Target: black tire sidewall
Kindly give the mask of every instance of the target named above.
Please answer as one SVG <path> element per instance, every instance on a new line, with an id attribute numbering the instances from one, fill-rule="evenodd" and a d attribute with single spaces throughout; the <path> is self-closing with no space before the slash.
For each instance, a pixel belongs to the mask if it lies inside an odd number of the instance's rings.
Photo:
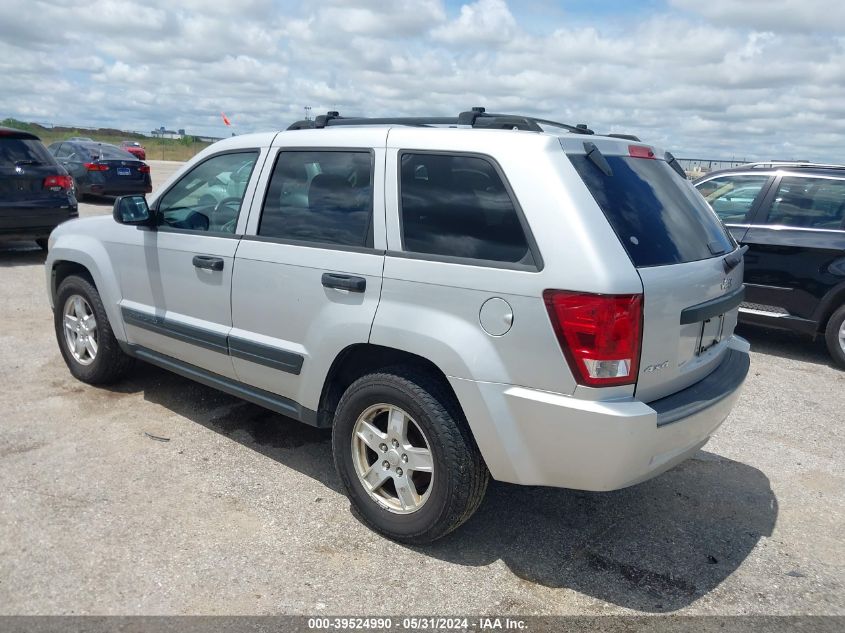
<path id="1" fill-rule="evenodd" d="M 825 334 L 826 341 L 829 353 L 840 367 L 845 368 L 845 352 L 840 345 L 838 336 L 840 328 L 845 320 L 845 306 L 840 306 L 831 316 L 827 324 Z"/>
<path id="2" fill-rule="evenodd" d="M 400 382 L 387 375 L 379 375 L 369 384 L 355 383 L 344 396 L 338 408 L 333 431 L 333 450 L 336 467 L 355 507 L 367 522 L 393 538 L 401 539 L 419 536 L 431 530 L 447 514 L 449 497 L 454 484 L 450 475 L 451 470 L 446 460 L 446 452 L 437 423 L 443 412 L 418 401 L 402 387 Z M 370 497 L 357 476 L 353 462 L 351 444 L 353 430 L 359 415 L 367 408 L 378 403 L 392 404 L 401 408 L 413 418 L 425 435 L 430 447 L 434 464 L 434 476 L 430 495 L 421 509 L 410 514 L 396 514 L 381 506 Z"/>

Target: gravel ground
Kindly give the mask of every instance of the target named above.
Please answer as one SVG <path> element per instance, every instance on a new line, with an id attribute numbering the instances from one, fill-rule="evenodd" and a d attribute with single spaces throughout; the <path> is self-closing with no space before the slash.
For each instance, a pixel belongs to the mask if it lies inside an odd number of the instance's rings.
<path id="1" fill-rule="evenodd" d="M 10 317 L 0 334 L 0 613 L 9 614 L 554 614 L 845 614 L 845 456 L 845 373 L 832 367 L 822 345 L 786 334 L 743 328 L 739 332 L 752 342 L 752 369 L 739 405 L 711 443 L 690 460 L 654 480 L 623 491 L 598 494 L 493 483 L 479 512 L 461 530 L 428 548 L 405 547 L 386 540 L 364 528 L 351 513 L 331 464 L 329 432 L 313 429 L 150 366 L 139 365 L 130 379 L 110 389 L 89 387 L 70 378 L 57 349 L 44 285 L 43 254 L 29 243 L 0 244 L 0 269 Z M 154 184 L 178 165 L 152 161 Z M 83 215 L 110 213 L 110 203 L 83 204 Z"/>

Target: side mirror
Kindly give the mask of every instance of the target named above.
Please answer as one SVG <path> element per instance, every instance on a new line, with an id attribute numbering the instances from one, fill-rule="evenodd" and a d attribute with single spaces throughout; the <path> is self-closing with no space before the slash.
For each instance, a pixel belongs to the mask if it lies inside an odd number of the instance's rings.
<path id="1" fill-rule="evenodd" d="M 152 225 L 152 215 L 147 202 L 143 195 L 130 195 L 116 198 L 113 209 L 113 216 L 115 221 L 121 224 L 130 225 Z"/>

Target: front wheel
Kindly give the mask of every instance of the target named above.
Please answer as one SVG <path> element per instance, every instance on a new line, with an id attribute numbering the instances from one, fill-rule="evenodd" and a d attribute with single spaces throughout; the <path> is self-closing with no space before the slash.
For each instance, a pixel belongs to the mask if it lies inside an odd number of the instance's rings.
<path id="1" fill-rule="evenodd" d="M 427 374 L 404 368 L 364 376 L 353 383 L 345 392 L 338 406 L 333 429 L 333 453 L 337 471 L 358 514 L 367 525 L 394 540 L 412 544 L 428 543 L 446 535 L 467 520 L 476 510 L 482 501 L 489 477 L 486 467 L 453 396 Z"/>
<path id="2" fill-rule="evenodd" d="M 828 349 L 831 355 L 835 361 L 840 367 L 845 368 L 845 306 L 843 306 L 833 313 L 828 321 L 825 331 L 825 338 Z"/>
<path id="3" fill-rule="evenodd" d="M 91 384 L 107 384 L 115 382 L 124 376 L 132 365 L 132 359 L 121 350 L 112 330 L 104 307 L 98 291 L 90 281 L 80 276 L 72 275 L 63 280 L 58 288 L 54 311 L 54 326 L 58 344 L 63 357 L 72 375 L 81 381 Z"/>

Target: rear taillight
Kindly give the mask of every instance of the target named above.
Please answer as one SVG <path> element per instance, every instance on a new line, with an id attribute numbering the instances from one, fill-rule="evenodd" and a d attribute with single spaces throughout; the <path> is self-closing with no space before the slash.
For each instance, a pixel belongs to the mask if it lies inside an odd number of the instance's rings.
<path id="1" fill-rule="evenodd" d="M 141 173 L 150 173 L 150 168 L 148 165 L 144 164 L 137 169 Z"/>
<path id="2" fill-rule="evenodd" d="M 73 179 L 68 175 L 50 175 L 45 178 L 43 182 L 43 188 L 53 190 L 51 191 L 69 190 L 73 187 Z"/>
<path id="3" fill-rule="evenodd" d="M 553 290 L 545 290 L 544 298 L 552 324 L 563 352 L 578 384 L 595 387 L 636 383 L 641 346 L 642 320 L 642 295 L 603 295 Z"/>
<path id="4" fill-rule="evenodd" d="M 108 165 L 103 164 L 99 163 L 85 163 L 84 166 L 87 171 L 106 171 L 109 169 Z"/>

